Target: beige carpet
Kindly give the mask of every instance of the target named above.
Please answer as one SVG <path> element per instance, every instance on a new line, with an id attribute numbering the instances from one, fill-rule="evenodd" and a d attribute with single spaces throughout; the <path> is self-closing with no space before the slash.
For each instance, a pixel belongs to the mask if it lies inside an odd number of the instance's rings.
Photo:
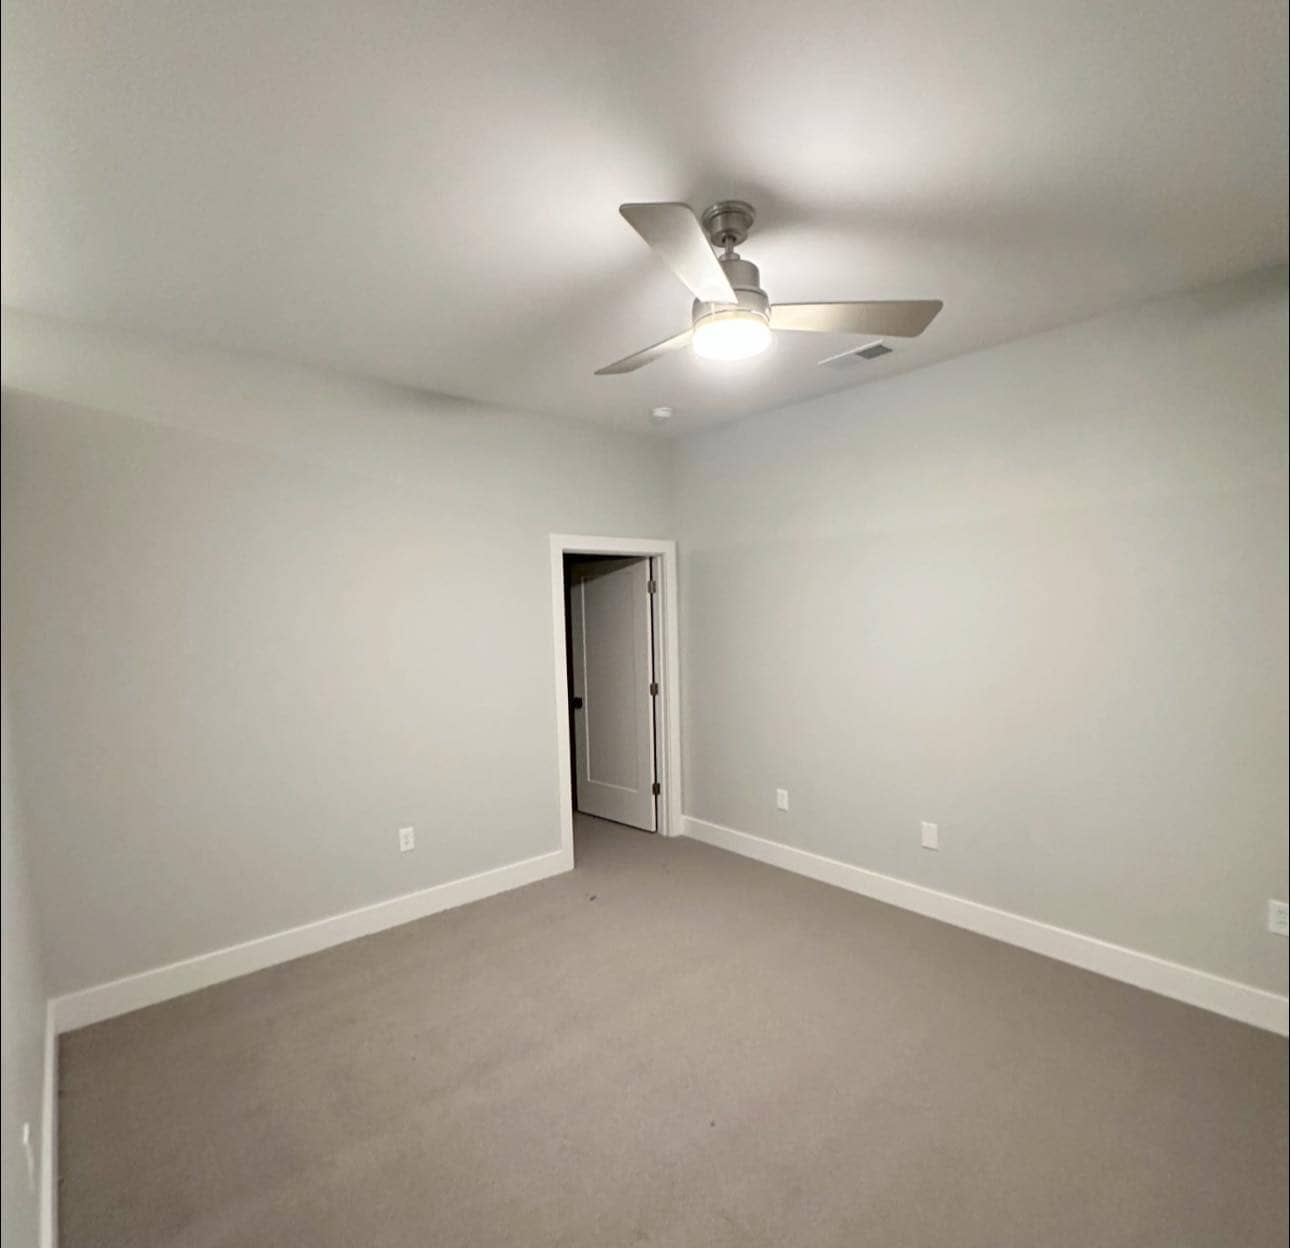
<path id="1" fill-rule="evenodd" d="M 584 820 L 578 832 L 576 872 L 71 1034 L 61 1041 L 61 1212 L 64 1248 L 246 1245 L 371 1246 L 481 1245 L 874 1246 L 910 1248 L 1285 1245 L 1287 1228 L 1287 1048 L 1284 1040 L 1009 947 L 700 845 Z"/>

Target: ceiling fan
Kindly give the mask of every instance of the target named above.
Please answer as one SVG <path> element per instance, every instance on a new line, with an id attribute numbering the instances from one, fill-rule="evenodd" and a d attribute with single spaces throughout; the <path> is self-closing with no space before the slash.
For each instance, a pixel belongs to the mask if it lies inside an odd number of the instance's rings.
<path id="1" fill-rule="evenodd" d="M 769 348 L 773 331 L 850 333 L 887 337 L 915 337 L 922 333 L 944 305 L 938 300 L 802 303 L 772 305 L 761 286 L 758 268 L 733 250 L 745 241 L 755 219 L 753 207 L 742 201 L 722 201 L 712 205 L 700 217 L 685 203 L 628 203 L 620 206 L 620 214 L 693 293 L 692 324 L 686 330 L 596 371 L 596 376 L 629 373 L 668 353 L 691 344 L 698 355 L 709 359 L 736 360 L 753 356 Z"/>

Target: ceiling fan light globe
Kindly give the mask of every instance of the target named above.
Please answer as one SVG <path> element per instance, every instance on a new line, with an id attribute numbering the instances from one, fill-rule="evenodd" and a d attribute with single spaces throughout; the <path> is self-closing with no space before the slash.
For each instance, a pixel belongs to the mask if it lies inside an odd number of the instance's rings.
<path id="1" fill-rule="evenodd" d="M 696 354 L 703 358 L 722 361 L 731 361 L 750 358 L 767 350 L 771 344 L 771 329 L 765 317 L 746 309 L 733 308 L 710 313 L 700 318 L 694 325 L 692 346 Z"/>

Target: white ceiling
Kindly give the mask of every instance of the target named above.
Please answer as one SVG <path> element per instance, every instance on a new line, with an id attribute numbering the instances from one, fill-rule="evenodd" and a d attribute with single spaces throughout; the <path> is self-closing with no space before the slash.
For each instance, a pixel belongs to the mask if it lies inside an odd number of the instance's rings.
<path id="1" fill-rule="evenodd" d="M 1287 222 L 1286 4 L 1277 0 L 801 0 L 675 3 L 670 0 L 203 2 L 199 0 L 4 0 L 3 302 L 40 312 L 271 354 L 521 408 L 647 428 L 652 405 L 674 405 L 681 429 L 788 402 L 1083 317 L 1115 304 L 1285 259 Z M 594 369 L 686 326 L 690 297 L 616 214 L 620 200 L 685 199 L 697 208 L 729 196 L 751 200 L 761 219 L 742 253 L 757 263 L 773 301 L 942 297 L 947 308 L 925 335 L 884 360 L 841 373 L 814 364 L 848 344 L 831 336 L 783 335 L 769 355 L 738 366 L 704 363 L 685 351 L 629 376 L 593 378 Z"/>

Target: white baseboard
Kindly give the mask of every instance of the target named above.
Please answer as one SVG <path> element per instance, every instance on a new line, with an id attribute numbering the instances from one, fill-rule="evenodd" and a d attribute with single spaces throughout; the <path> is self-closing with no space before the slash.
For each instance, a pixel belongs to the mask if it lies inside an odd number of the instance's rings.
<path id="1" fill-rule="evenodd" d="M 684 817 L 685 834 L 703 842 L 987 936 L 1282 1035 L 1290 1033 L 1290 1010 L 1285 996 L 949 894 L 689 816 Z"/>
<path id="2" fill-rule="evenodd" d="M 51 999 L 52 1033 L 59 1034 L 97 1022 L 449 909 L 548 878 L 573 868 L 572 849 L 563 849 L 418 891 Z"/>
<path id="3" fill-rule="evenodd" d="M 55 1248 L 57 1241 L 57 1155 L 58 1109 L 57 1089 L 58 1085 L 58 1046 L 54 1020 L 53 1001 L 46 1003 L 45 1022 L 39 1174 L 39 1248 Z"/>

